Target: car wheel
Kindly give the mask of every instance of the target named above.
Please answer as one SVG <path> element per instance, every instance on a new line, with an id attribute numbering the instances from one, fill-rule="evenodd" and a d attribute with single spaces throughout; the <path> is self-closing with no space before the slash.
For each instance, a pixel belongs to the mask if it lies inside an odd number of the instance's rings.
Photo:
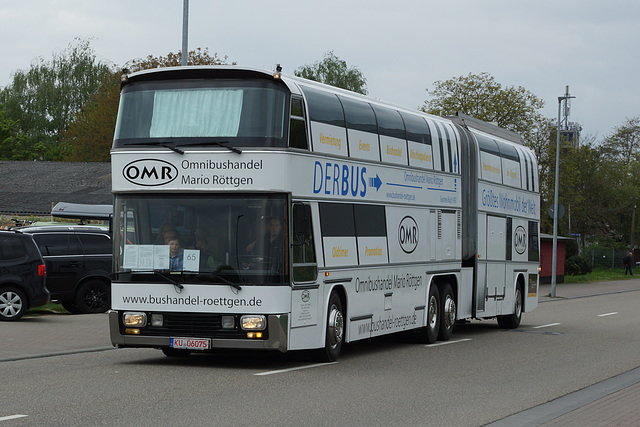
<path id="1" fill-rule="evenodd" d="M 27 307 L 27 302 L 24 293 L 18 289 L 10 287 L 0 289 L 0 321 L 15 321 L 22 317 L 26 311 Z"/>
<path id="2" fill-rule="evenodd" d="M 64 309 L 68 311 L 70 313 L 76 314 L 80 313 L 80 312 L 77 306 L 72 301 L 66 300 L 64 300 L 60 302 Z"/>
<path id="3" fill-rule="evenodd" d="M 76 298 L 76 306 L 79 312 L 84 313 L 102 313 L 106 311 L 110 308 L 110 286 L 106 283 L 100 280 L 90 280 L 83 284 L 78 290 Z"/>

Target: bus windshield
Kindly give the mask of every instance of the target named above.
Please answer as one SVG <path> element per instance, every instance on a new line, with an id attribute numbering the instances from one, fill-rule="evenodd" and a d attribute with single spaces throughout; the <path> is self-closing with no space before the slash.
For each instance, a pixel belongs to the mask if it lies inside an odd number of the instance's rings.
<path id="1" fill-rule="evenodd" d="M 168 143 L 185 146 L 227 143 L 232 146 L 264 146 L 281 147 L 285 145 L 285 115 L 288 97 L 283 87 L 264 80 L 249 81 L 226 80 L 185 80 L 150 81 L 132 83 L 122 89 L 115 133 L 114 148 L 131 145 L 150 145 Z"/>
<path id="2" fill-rule="evenodd" d="M 225 284 L 234 286 L 248 284 L 289 284 L 287 237 L 286 197 L 282 195 L 230 195 L 210 197 L 175 195 L 136 195 L 117 195 L 114 239 L 116 280 L 192 283 Z"/>

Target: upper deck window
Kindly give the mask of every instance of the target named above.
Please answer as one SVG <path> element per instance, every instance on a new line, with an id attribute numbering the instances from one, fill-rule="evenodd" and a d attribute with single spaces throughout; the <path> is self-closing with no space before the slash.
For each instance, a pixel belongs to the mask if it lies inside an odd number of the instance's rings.
<path id="1" fill-rule="evenodd" d="M 379 134 L 400 139 L 406 140 L 406 135 L 404 123 L 398 111 L 376 106 L 374 104 L 373 108 L 377 118 Z"/>
<path id="2" fill-rule="evenodd" d="M 372 133 L 377 133 L 377 122 L 373 111 L 371 107 L 368 103 L 360 101 L 356 101 L 348 98 L 340 97 L 340 99 L 343 105 L 347 122 L 347 127 L 350 129 Z"/>
<path id="3" fill-rule="evenodd" d="M 410 141 L 418 142 L 418 143 L 431 145 L 431 135 L 430 130 L 427 124 L 423 118 L 412 114 L 400 113 L 403 119 L 405 124 L 407 135 L 407 139 Z"/>
<path id="4" fill-rule="evenodd" d="M 133 83 L 123 88 L 116 127 L 114 147 L 132 144 L 152 144 L 156 142 L 173 142 L 179 145 L 193 144 L 204 145 L 208 141 L 224 142 L 240 146 L 285 146 L 285 123 L 288 96 L 284 88 L 268 81 L 236 80 L 193 80 L 154 81 Z"/>
<path id="5" fill-rule="evenodd" d="M 302 86 L 303 91 L 306 98 L 311 122 L 312 121 L 323 123 L 341 127 L 345 127 L 344 113 L 340 102 L 335 94 L 321 91 Z"/>

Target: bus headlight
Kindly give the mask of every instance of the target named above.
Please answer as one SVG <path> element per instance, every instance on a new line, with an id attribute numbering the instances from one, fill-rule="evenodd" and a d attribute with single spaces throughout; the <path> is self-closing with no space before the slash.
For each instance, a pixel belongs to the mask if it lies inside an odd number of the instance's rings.
<path id="1" fill-rule="evenodd" d="M 123 312 L 123 322 L 124 326 L 131 327 L 143 327 L 147 325 L 147 317 L 146 313 L 142 312 Z"/>
<path id="2" fill-rule="evenodd" d="M 266 330 L 266 317 L 262 315 L 242 315 L 240 321 L 240 325 L 243 330 Z"/>

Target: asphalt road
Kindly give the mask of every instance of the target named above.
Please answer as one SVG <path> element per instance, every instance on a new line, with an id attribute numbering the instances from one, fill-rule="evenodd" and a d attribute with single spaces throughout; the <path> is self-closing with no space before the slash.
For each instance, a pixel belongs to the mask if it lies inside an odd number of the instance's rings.
<path id="1" fill-rule="evenodd" d="M 212 355 L 200 355 L 182 360 L 165 358 L 160 351 L 138 349 L 110 350 L 106 315 L 48 316 L 0 325 L 0 375 L 5 386 L 0 409 L 0 426 L 53 425 L 211 425 L 398 425 L 474 426 L 487 424 L 628 371 L 640 366 L 637 308 L 640 301 L 640 286 L 628 282 L 624 290 L 610 284 L 598 297 L 577 297 L 543 298 L 538 310 L 526 314 L 518 331 L 499 330 L 495 321 L 474 322 L 457 328 L 451 341 L 428 347 L 387 338 L 346 346 L 339 363 L 317 365 L 301 354 L 223 352 Z"/>

